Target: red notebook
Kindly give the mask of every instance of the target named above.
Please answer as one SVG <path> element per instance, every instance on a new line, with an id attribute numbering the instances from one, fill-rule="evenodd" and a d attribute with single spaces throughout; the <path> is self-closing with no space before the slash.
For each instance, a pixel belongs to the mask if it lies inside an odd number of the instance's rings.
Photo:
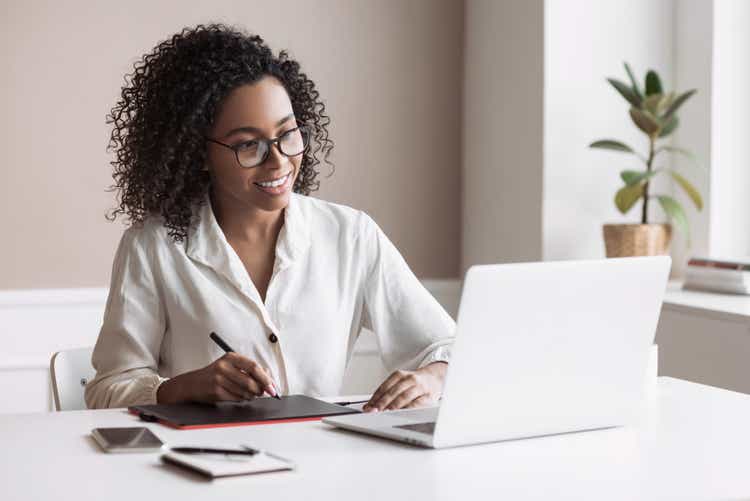
<path id="1" fill-rule="evenodd" d="M 221 402 L 214 404 L 191 403 L 144 405 L 132 406 L 127 409 L 147 421 L 159 422 L 168 426 L 180 429 L 190 429 L 235 426 L 316 420 L 331 416 L 356 413 L 361 412 L 344 406 L 326 402 L 302 395 L 289 395 L 280 398 L 261 398 L 240 402 Z"/>

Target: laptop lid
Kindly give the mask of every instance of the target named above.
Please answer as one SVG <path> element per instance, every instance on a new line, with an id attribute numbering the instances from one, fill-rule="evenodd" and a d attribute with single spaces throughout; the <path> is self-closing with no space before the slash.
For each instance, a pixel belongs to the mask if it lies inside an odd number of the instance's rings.
<path id="1" fill-rule="evenodd" d="M 669 256 L 473 266 L 466 274 L 458 316 L 456 337 L 434 436 L 434 446 L 441 447 L 526 437 L 623 425 L 631 420 L 641 398 L 649 350 L 653 342 L 671 264 Z"/>

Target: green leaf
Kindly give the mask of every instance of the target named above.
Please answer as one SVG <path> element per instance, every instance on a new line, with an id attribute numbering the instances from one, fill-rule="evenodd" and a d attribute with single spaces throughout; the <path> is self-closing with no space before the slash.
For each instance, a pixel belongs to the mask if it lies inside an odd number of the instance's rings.
<path id="1" fill-rule="evenodd" d="M 663 95 L 663 99 L 659 103 L 657 110 L 657 116 L 661 116 L 664 112 L 671 105 L 674 100 L 676 95 L 675 92 L 670 92 Z"/>
<path id="2" fill-rule="evenodd" d="M 692 89 L 678 96 L 671 104 L 668 109 L 665 113 L 662 118 L 663 120 L 667 120 L 674 115 L 674 114 L 684 102 L 697 92 L 697 89 Z"/>
<path id="3" fill-rule="evenodd" d="M 635 107 L 630 107 L 630 115 L 636 126 L 648 135 L 652 136 L 659 131 L 660 125 L 652 115 L 647 111 L 641 110 Z"/>
<path id="4" fill-rule="evenodd" d="M 660 105 L 660 103 L 664 100 L 664 96 L 661 94 L 652 94 L 645 99 L 642 103 L 643 107 L 656 117 L 660 113 L 658 112 Z"/>
<path id="5" fill-rule="evenodd" d="M 703 204 L 702 197 L 698 191 L 688 180 L 678 173 L 674 171 L 670 171 L 671 175 L 675 180 L 683 189 L 691 199 L 698 210 L 702 210 Z"/>
<path id="6" fill-rule="evenodd" d="M 654 94 L 662 94 L 663 91 L 660 79 L 657 73 L 653 70 L 649 70 L 646 75 L 645 84 L 645 92 L 646 96 L 650 96 Z"/>
<path id="7" fill-rule="evenodd" d="M 643 100 L 643 95 L 640 89 L 636 79 L 628 63 L 625 61 L 624 66 L 627 74 L 630 80 L 631 84 L 632 91 L 639 100 Z"/>
<path id="8" fill-rule="evenodd" d="M 680 154 L 691 160 L 696 166 L 702 166 L 698 159 L 693 153 L 686 149 L 674 146 L 665 145 L 661 147 L 657 150 L 657 153 L 663 151 Z"/>
<path id="9" fill-rule="evenodd" d="M 660 172 L 660 170 L 644 171 L 625 170 L 620 173 L 621 179 L 625 182 L 627 186 L 631 186 L 644 181 L 650 179 Z"/>
<path id="10" fill-rule="evenodd" d="M 631 209 L 634 204 L 644 195 L 644 183 L 635 185 L 622 187 L 615 195 L 615 204 L 620 212 L 624 214 Z"/>
<path id="11" fill-rule="evenodd" d="M 606 149 L 629 153 L 636 153 L 633 149 L 627 145 L 619 141 L 615 140 L 607 139 L 599 140 L 594 142 L 589 145 L 590 148 L 595 148 Z"/>
<path id="12" fill-rule="evenodd" d="M 635 107 L 640 107 L 641 101 L 631 88 L 621 81 L 611 78 L 606 79 L 628 102 Z"/>
<path id="13" fill-rule="evenodd" d="M 685 213 L 681 205 L 671 197 L 663 195 L 656 196 L 663 210 L 679 230 L 684 233 L 688 241 L 688 246 L 690 246 L 690 238 L 688 221 Z"/>
<path id="14" fill-rule="evenodd" d="M 660 133 L 659 132 L 659 137 L 665 137 L 672 133 L 678 127 L 679 123 L 678 117 L 673 115 L 667 121 L 664 125 Z"/>

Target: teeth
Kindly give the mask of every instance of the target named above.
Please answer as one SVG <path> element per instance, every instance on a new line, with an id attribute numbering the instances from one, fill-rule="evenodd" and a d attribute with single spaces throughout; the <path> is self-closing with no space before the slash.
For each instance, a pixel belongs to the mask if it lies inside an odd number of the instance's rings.
<path id="1" fill-rule="evenodd" d="M 288 177 L 291 174 L 287 174 L 287 175 L 275 181 L 267 182 L 258 182 L 257 184 L 263 187 L 277 187 L 283 185 L 286 181 Z"/>

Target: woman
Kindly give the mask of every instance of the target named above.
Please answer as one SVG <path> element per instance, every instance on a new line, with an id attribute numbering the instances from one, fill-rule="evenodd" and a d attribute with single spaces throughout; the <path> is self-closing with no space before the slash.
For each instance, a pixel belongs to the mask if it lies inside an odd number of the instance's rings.
<path id="1" fill-rule="evenodd" d="M 114 260 L 111 285 L 102 327 L 91 360 L 98 374 L 85 388 L 88 407 L 118 407 L 136 404 L 232 400 L 279 394 L 337 395 L 360 328 L 366 325 L 376 333 L 385 365 L 397 370 L 382 383 L 364 409 L 372 411 L 422 406 L 440 397 L 455 323 L 415 278 L 402 257 L 372 219 L 360 211 L 305 196 L 317 188 L 319 153 L 326 161 L 334 143 L 327 137 L 329 120 L 314 84 L 284 51 L 275 56 L 259 36 L 250 36 L 220 24 L 186 29 L 159 45 L 136 65 L 111 116 L 114 176 L 119 202 L 110 219 L 126 214 L 131 224 L 123 236 Z M 208 336 L 216 331 L 236 352 L 224 353 Z"/>

